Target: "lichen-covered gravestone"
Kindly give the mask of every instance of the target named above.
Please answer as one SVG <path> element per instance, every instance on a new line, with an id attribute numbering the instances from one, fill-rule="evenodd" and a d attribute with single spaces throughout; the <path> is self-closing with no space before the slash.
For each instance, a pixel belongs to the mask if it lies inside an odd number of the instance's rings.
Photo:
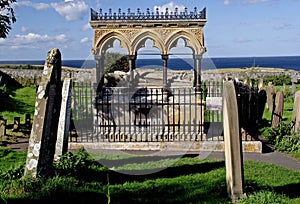
<path id="1" fill-rule="evenodd" d="M 71 106 L 72 92 L 71 79 L 67 78 L 64 81 L 62 89 L 62 98 L 60 115 L 59 120 L 58 128 L 56 145 L 54 159 L 56 161 L 58 161 L 63 154 L 67 152 L 68 146 L 68 138 L 70 126 L 71 114 Z"/>
<path id="2" fill-rule="evenodd" d="M 36 93 L 36 99 L 34 116 L 31 133 L 29 141 L 28 151 L 25 169 L 25 176 L 37 177 L 38 176 L 45 177 L 52 173 L 56 139 L 61 101 L 61 52 L 55 48 L 49 51 L 45 63 L 41 82 Z"/>

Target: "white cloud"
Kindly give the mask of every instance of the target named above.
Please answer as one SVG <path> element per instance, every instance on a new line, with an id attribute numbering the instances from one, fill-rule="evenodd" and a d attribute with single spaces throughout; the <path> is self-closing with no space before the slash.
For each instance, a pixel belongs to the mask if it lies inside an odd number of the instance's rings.
<path id="1" fill-rule="evenodd" d="M 272 26 L 273 28 L 273 29 L 277 30 L 281 30 L 294 29 L 294 26 L 290 24 L 284 23 L 282 24 L 277 24 Z"/>
<path id="2" fill-rule="evenodd" d="M 34 3 L 30 1 L 19 1 L 21 2 L 17 2 L 13 5 L 20 6 L 25 6 L 32 7 L 37 10 L 44 10 L 50 8 L 50 5 L 45 3 Z"/>
<path id="3" fill-rule="evenodd" d="M 37 10 L 43 10 L 53 8 L 58 14 L 62 16 L 68 21 L 76 20 L 81 18 L 81 16 L 85 14 L 88 10 L 88 6 L 85 2 L 84 0 L 65 0 L 64 2 L 54 3 L 48 3 L 50 4 L 44 3 L 34 3 L 30 1 L 23 1 L 17 2 L 13 5 L 18 6 L 24 6 L 31 7 Z"/>
<path id="4" fill-rule="evenodd" d="M 250 4 L 260 3 L 265 2 L 272 1 L 274 0 L 244 0 L 245 3 Z"/>
<path id="5" fill-rule="evenodd" d="M 25 32 L 29 29 L 27 27 L 23 26 L 21 28 L 21 32 Z"/>
<path id="6" fill-rule="evenodd" d="M 178 12 L 183 12 L 185 10 L 185 6 L 183 5 L 177 5 L 172 1 L 168 3 L 161 6 L 154 6 L 154 12 L 158 7 L 160 13 L 161 12 L 165 12 L 166 10 L 167 7 L 169 11 L 170 12 L 174 12 L 176 7 L 177 9 L 178 7 Z"/>
<path id="7" fill-rule="evenodd" d="M 89 23 L 85 24 L 82 28 L 83 32 L 84 31 L 91 29 L 91 27 Z"/>
<path id="8" fill-rule="evenodd" d="M 67 41 L 67 36 L 65 34 L 62 34 L 55 36 L 54 39 L 59 42 L 63 42 Z"/>
<path id="9" fill-rule="evenodd" d="M 87 37 L 85 37 L 81 39 L 80 42 L 81 43 L 83 43 L 88 42 L 89 38 Z"/>
<path id="10" fill-rule="evenodd" d="M 88 6 L 85 2 L 86 1 L 78 0 L 66 0 L 65 2 L 57 3 L 51 3 L 51 6 L 62 16 L 68 21 L 76 20 L 81 18 L 81 16 L 85 14 L 88 10 L 89 7 Z"/>
<path id="11" fill-rule="evenodd" d="M 233 0 L 224 0 L 224 5 L 229 5 L 233 3 Z"/>
<path id="12" fill-rule="evenodd" d="M 33 48 L 38 46 L 40 47 L 41 45 L 44 46 L 55 44 L 64 43 L 69 40 L 65 34 L 62 34 L 54 36 L 50 36 L 46 34 L 44 35 L 39 34 L 35 33 L 29 33 L 24 35 L 18 34 L 11 37 L 9 37 L 4 40 L 0 41 L 0 45 L 15 49 L 16 48 Z"/>

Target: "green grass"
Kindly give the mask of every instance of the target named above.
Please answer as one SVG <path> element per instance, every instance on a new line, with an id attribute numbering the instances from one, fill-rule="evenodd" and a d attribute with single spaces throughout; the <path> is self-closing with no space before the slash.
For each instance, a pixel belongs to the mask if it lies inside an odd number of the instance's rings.
<path id="1" fill-rule="evenodd" d="M 7 92 L 9 96 L 8 98 L 1 98 L 1 100 L 0 115 L 1 115 L 7 120 L 7 124 L 12 124 L 13 122 L 14 117 L 21 117 L 21 122 L 24 123 L 25 121 L 25 114 L 31 114 L 31 116 L 33 116 L 36 97 L 36 91 L 34 87 L 23 87 L 25 88 L 15 89 L 8 89 Z"/>
<path id="2" fill-rule="evenodd" d="M 207 159 L 201 160 L 192 155 L 188 157 L 181 158 L 169 167 L 155 173 L 146 175 L 134 175 L 122 174 L 108 169 L 104 167 L 85 152 L 74 152 L 68 154 L 65 159 L 63 158 L 60 164 L 56 167 L 57 171 L 56 175 L 45 180 L 41 179 L 26 179 L 10 177 L 14 179 L 7 180 L 1 174 L 0 181 L 0 202 L 15 203 L 61 203 L 65 202 L 76 203 L 222 203 L 227 204 L 231 203 L 227 196 L 225 177 L 226 173 L 224 161 Z M 244 189 L 247 196 L 245 199 L 241 199 L 239 203 L 300 203 L 300 173 L 276 165 L 251 161 L 244 161 Z M 15 152 L 1 147 L 0 152 L 1 157 L 0 170 L 4 172 L 16 165 L 24 162 L 26 155 L 24 152 Z M 152 162 L 150 167 L 148 161 L 139 163 L 139 169 L 155 169 L 168 166 L 173 158 L 165 157 L 161 157 Z M 131 154 L 131 158 L 115 157 L 111 158 L 114 161 L 118 161 L 115 166 L 121 167 L 128 170 L 137 171 L 136 166 L 125 165 L 132 162 L 132 158 L 141 158 Z M 110 159 L 110 157 L 104 154 L 102 158 Z M 13 170 L 9 172 L 13 176 Z"/>

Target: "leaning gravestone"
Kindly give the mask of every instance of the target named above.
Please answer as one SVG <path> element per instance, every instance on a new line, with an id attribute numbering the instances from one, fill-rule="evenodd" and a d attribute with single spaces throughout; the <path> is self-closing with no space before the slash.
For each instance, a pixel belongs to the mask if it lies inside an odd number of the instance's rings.
<path id="1" fill-rule="evenodd" d="M 226 175 L 227 193 L 234 203 L 240 198 L 245 197 L 245 195 L 243 192 L 243 180 L 244 182 L 243 173 L 243 161 L 241 143 L 240 129 L 239 124 L 238 109 L 235 88 L 233 81 L 224 81 L 224 107 L 223 114 L 224 132 L 225 154 Z"/>
<path id="2" fill-rule="evenodd" d="M 272 116 L 272 127 L 277 127 L 280 123 L 281 125 L 283 111 L 284 103 L 284 95 L 282 91 L 278 91 L 280 92 L 277 92 L 275 100 L 275 106 Z"/>
<path id="3" fill-rule="evenodd" d="M 293 132 L 297 132 L 300 131 L 300 91 L 297 91 L 295 94 L 294 104 L 292 116 L 292 120 L 293 126 L 292 130 Z"/>
<path id="4" fill-rule="evenodd" d="M 51 49 L 48 53 L 45 63 L 41 82 L 36 93 L 36 99 L 34 116 L 31 133 L 29 141 L 28 151 L 25 169 L 25 176 L 37 177 L 38 176 L 45 177 L 52 173 L 53 167 L 53 163 L 57 133 L 61 99 L 61 55 L 59 49 Z"/>
<path id="5" fill-rule="evenodd" d="M 56 145 L 54 159 L 56 161 L 58 161 L 63 154 L 67 152 L 68 146 L 68 139 L 70 126 L 71 114 L 71 97 L 72 92 L 71 79 L 67 77 L 64 81 L 62 89 L 62 97 L 61 108 L 60 112 L 58 128 Z"/>
<path id="6" fill-rule="evenodd" d="M 272 112 L 273 110 L 273 102 L 274 88 L 272 82 L 269 82 L 267 88 L 266 87 L 267 97 L 267 107 L 269 112 Z"/>

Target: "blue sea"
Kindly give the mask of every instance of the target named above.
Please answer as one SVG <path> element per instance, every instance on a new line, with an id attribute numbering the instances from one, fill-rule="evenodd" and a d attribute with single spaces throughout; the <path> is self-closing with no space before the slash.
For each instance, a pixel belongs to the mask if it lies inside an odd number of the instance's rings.
<path id="1" fill-rule="evenodd" d="M 255 66 L 259 67 L 274 68 L 278 68 L 289 69 L 293 70 L 300 71 L 300 56 L 279 56 L 275 57 L 233 57 L 211 58 L 203 58 L 201 62 L 201 66 L 202 70 L 214 69 L 221 68 L 245 68 Z M 174 58 L 170 57 L 168 61 L 168 68 L 175 70 L 188 70 L 193 69 L 193 65 L 194 61 L 192 58 Z M 65 66 L 77 68 L 95 68 L 95 60 L 63 60 L 61 65 Z M 136 68 L 153 68 L 162 67 L 162 63 L 161 59 L 136 59 Z M 19 64 L 44 65 L 44 60 L 35 60 L 1 61 L 0 59 L 0 64 Z"/>

